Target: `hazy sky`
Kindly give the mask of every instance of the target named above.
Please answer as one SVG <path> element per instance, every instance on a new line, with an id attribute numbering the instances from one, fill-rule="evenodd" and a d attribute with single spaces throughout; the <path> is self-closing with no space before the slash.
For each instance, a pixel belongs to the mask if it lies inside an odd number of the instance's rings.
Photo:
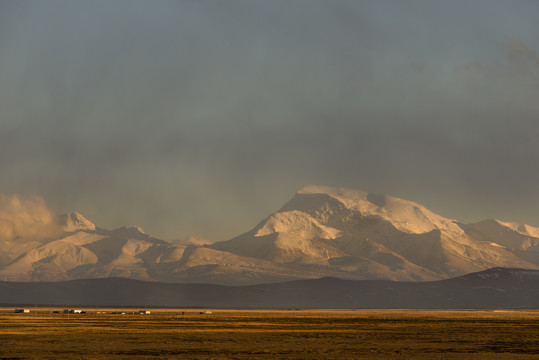
<path id="1" fill-rule="evenodd" d="M 138 224 L 147 232 L 168 240 L 196 235 L 222 241 L 247 230 L 286 202 L 302 186 L 313 184 L 355 188 L 417 201 L 442 215 L 468 222 L 493 217 L 539 225 L 539 1 L 454 0 L 450 1 L 339 1 L 333 0 L 121 1 L 47 1 L 1 0 L 0 5 L 0 190 L 3 194 L 40 195 L 57 213 L 78 211 L 104 228 Z"/>

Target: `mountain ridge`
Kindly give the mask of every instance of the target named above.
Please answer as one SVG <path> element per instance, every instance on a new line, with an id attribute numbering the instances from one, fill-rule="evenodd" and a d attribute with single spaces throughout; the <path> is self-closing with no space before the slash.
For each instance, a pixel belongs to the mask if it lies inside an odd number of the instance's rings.
<path id="1" fill-rule="evenodd" d="M 404 281 L 426 281 L 439 280 L 496 267 L 510 267 L 539 269 L 539 229 L 529 225 L 497 220 L 487 220 L 471 224 L 464 224 L 437 214 L 418 203 L 386 195 L 378 195 L 358 190 L 310 185 L 301 189 L 278 210 L 261 221 L 250 230 L 231 239 L 208 245 L 182 244 L 169 243 L 147 234 L 139 227 L 122 227 L 112 230 L 102 229 L 77 212 L 61 216 L 63 234 L 47 241 L 0 241 L 0 279 L 15 281 L 57 281 L 88 278 L 121 277 L 153 281 L 186 283 L 209 282 L 231 285 L 251 284 L 331 276 L 347 279 L 380 279 Z"/>
<path id="2" fill-rule="evenodd" d="M 137 306 L 195 308 L 288 309 L 292 308 L 345 309 L 539 309 L 539 270 L 495 268 L 454 278 L 429 282 L 400 282 L 385 280 L 348 280 L 330 277 L 297 280 L 278 283 L 236 286 L 196 283 L 190 284 L 161 283 L 121 278 L 83 279 L 60 282 L 0 282 L 0 304 L 6 305 L 35 304 L 57 306 L 68 304 L 75 306 Z"/>

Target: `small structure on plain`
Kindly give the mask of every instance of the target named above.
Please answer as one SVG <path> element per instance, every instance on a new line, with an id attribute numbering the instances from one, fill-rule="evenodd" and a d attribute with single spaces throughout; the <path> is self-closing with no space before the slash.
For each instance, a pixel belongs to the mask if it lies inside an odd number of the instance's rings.
<path id="1" fill-rule="evenodd" d="M 64 309 L 63 312 L 65 314 L 81 314 L 82 312 L 82 310 L 76 309 Z"/>

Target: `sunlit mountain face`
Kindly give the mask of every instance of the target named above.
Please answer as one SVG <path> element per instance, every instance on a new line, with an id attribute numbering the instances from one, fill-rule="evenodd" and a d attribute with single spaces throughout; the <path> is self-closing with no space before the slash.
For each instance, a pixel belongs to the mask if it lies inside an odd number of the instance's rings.
<path id="1" fill-rule="evenodd" d="M 319 278 L 329 276 L 345 279 L 379 279 L 403 281 L 424 281 L 445 279 L 495 267 L 539 269 L 539 228 L 492 219 L 467 225 L 441 216 L 414 202 L 388 196 L 347 189 L 318 186 L 307 186 L 299 191 L 281 209 L 267 217 L 249 231 L 229 240 L 206 245 L 182 245 L 170 243 L 153 237 L 137 227 L 124 227 L 113 230 L 102 229 L 80 214 L 72 213 L 59 217 L 57 229 L 46 237 L 5 238 L 0 241 L 0 280 L 17 281 L 59 281 L 77 279 L 118 277 L 152 281 L 180 283 L 209 283 L 233 285 L 267 283 L 287 280 Z"/>

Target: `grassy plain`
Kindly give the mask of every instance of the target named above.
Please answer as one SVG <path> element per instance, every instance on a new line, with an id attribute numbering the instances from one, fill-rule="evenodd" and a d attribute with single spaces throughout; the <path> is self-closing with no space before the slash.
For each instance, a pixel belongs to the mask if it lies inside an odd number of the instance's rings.
<path id="1" fill-rule="evenodd" d="M 195 310 L 152 310 L 151 315 L 127 314 L 96 314 L 96 309 L 88 309 L 86 314 L 52 314 L 53 309 L 39 308 L 29 314 L 14 314 L 12 308 L 0 310 L 0 359 L 194 359 L 440 359 L 539 359 L 539 311 L 428 311 L 406 310 L 325 310 L 271 311 L 213 310 L 213 314 L 204 315 Z"/>

